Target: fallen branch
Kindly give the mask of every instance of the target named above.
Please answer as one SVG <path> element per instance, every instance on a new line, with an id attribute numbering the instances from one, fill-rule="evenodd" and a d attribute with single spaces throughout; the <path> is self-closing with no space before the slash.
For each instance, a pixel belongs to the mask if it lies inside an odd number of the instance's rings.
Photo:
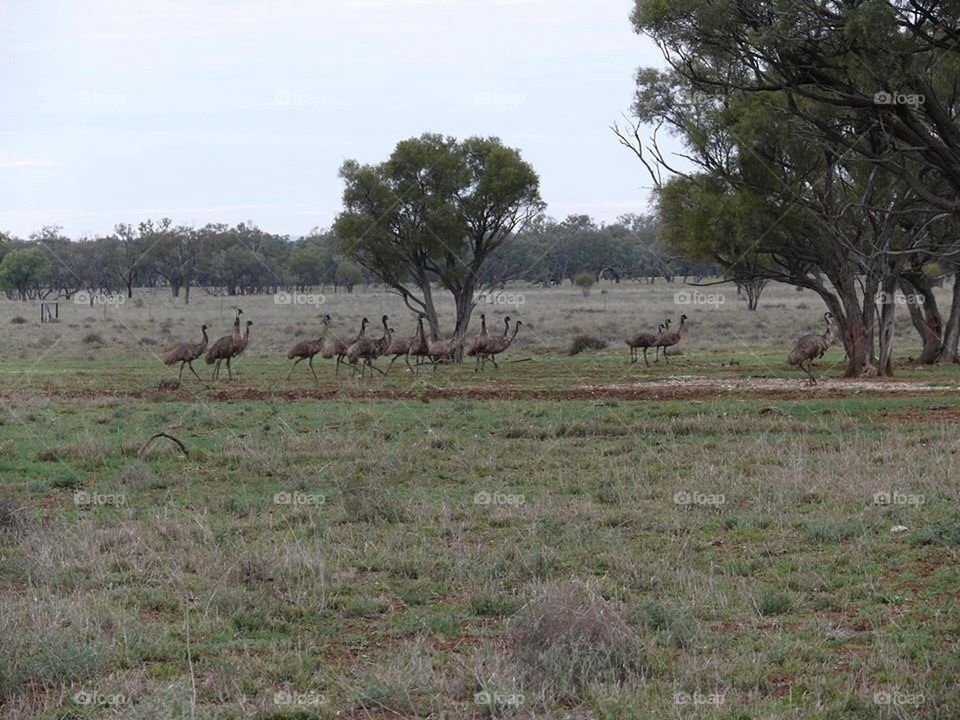
<path id="1" fill-rule="evenodd" d="M 167 438 L 176 444 L 180 449 L 185 457 L 188 457 L 188 451 L 184 443 L 175 437 L 165 432 L 158 432 L 151 436 L 140 448 L 138 452 L 138 457 L 142 456 L 143 454 L 155 439 L 160 438 Z"/>

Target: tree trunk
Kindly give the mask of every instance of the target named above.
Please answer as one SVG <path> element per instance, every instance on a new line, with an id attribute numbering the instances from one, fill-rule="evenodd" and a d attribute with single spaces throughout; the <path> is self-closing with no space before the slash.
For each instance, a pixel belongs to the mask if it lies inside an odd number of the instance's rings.
<path id="1" fill-rule="evenodd" d="M 431 337 L 434 341 L 440 338 L 439 323 L 432 295 L 432 288 L 428 277 L 424 271 L 418 278 L 418 285 L 423 295 L 424 309 L 424 313 L 430 327 Z"/>
<path id="2" fill-rule="evenodd" d="M 455 353 L 455 359 L 458 363 L 462 361 L 462 349 L 463 339 L 467 332 L 474 307 L 474 302 L 475 288 L 473 282 L 468 282 L 455 295 L 456 317 L 454 336 L 457 340 L 459 345 Z"/>
<path id="3" fill-rule="evenodd" d="M 954 275 L 954 282 L 950 312 L 944 333 L 942 346 L 937 362 L 943 364 L 958 362 L 958 340 L 960 340 L 960 270 Z"/>
<path id="4" fill-rule="evenodd" d="M 934 363 L 940 355 L 942 346 L 940 333 L 936 328 L 939 324 L 940 316 L 938 308 L 921 310 L 918 303 L 911 301 L 911 298 L 925 297 L 919 291 L 914 283 L 909 280 L 903 279 L 900 283 L 901 290 L 907 298 L 907 307 L 912 323 L 919 334 L 922 342 L 922 349 L 918 362 L 922 364 Z M 929 317 L 932 322 L 927 322 Z M 924 299 L 924 304 L 928 303 Z"/>
<path id="5" fill-rule="evenodd" d="M 837 318 L 841 333 L 840 336 L 847 354 L 848 362 L 844 377 L 850 378 L 862 376 L 867 365 L 873 345 L 867 342 L 868 328 L 864 321 L 863 310 L 857 294 L 855 278 L 846 263 L 839 262 L 827 275 L 837 292 L 839 303 L 836 308 L 831 310 Z M 837 300 L 828 294 L 829 298 L 825 297 L 829 305 Z"/>
<path id="6" fill-rule="evenodd" d="M 918 362 L 922 364 L 934 364 L 941 355 L 943 333 L 944 333 L 943 319 L 933 292 L 933 282 L 927 277 L 919 273 L 912 273 L 906 277 L 907 285 L 902 288 L 907 298 L 911 319 L 921 336 L 923 344 L 923 348 Z M 917 298 L 922 298 L 922 307 L 918 307 Z"/>
<path id="7" fill-rule="evenodd" d="M 879 348 L 879 356 L 877 370 L 878 376 L 893 376 L 892 352 L 894 332 L 895 304 L 896 278 L 892 275 L 888 275 L 883 278 L 882 289 L 884 302 L 880 306 Z"/>

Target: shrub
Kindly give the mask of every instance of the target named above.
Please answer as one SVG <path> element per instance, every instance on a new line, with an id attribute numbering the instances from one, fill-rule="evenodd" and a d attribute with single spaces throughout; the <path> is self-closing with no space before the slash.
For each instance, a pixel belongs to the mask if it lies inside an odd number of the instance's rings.
<path id="1" fill-rule="evenodd" d="M 596 280 L 595 276 L 589 272 L 579 272 L 573 279 L 573 284 L 580 289 L 584 297 L 588 296 L 590 291 Z"/>
<path id="2" fill-rule="evenodd" d="M 679 648 L 689 647 L 700 631 L 697 622 L 689 612 L 676 608 L 668 607 L 656 602 L 650 602 L 644 605 L 631 608 L 630 619 L 633 624 L 640 625 L 659 633 L 667 644 Z"/>
<path id="3" fill-rule="evenodd" d="M 394 493 L 383 485 L 382 480 L 378 483 L 372 476 L 358 474 L 341 484 L 341 491 L 347 520 L 351 522 L 374 522 L 381 520 L 389 523 L 400 522 L 404 519 L 404 512 Z"/>
<path id="4" fill-rule="evenodd" d="M 776 591 L 766 591 L 761 597 L 758 607 L 759 613 L 764 617 L 784 614 L 790 611 L 793 606 L 793 602 L 790 596 L 784 593 Z"/>
<path id="5" fill-rule="evenodd" d="M 575 355 L 587 350 L 599 350 L 607 347 L 607 342 L 601 339 L 589 335 L 581 334 L 575 336 L 572 340 L 570 348 L 568 352 L 569 355 Z"/>
<path id="6" fill-rule="evenodd" d="M 104 345 L 105 343 L 101 335 L 97 333 L 87 333 L 82 339 L 83 344 L 88 345 Z"/>
<path id="7" fill-rule="evenodd" d="M 511 645 L 518 667 L 522 668 L 528 682 L 541 695 L 558 699 L 572 699 L 589 686 L 596 683 L 620 683 L 639 671 L 640 641 L 615 604 L 604 599 L 595 588 L 582 582 L 569 581 L 542 587 L 533 599 L 512 621 L 510 629 Z"/>
<path id="8" fill-rule="evenodd" d="M 27 320 L 24 318 L 20 316 L 16 316 L 11 319 L 11 324 L 26 324 Z"/>
<path id="9" fill-rule="evenodd" d="M 5 497 L 0 497 L 0 539 L 4 536 L 10 536 L 15 537 L 19 535 L 23 528 L 24 522 L 23 510 L 17 506 L 11 498 Z"/>
<path id="10" fill-rule="evenodd" d="M 863 534 L 864 528 L 856 522 L 829 522 L 816 521 L 808 523 L 805 534 L 805 538 L 808 542 L 821 544 L 848 540 Z"/>
<path id="11" fill-rule="evenodd" d="M 943 520 L 918 530 L 913 534 L 911 539 L 914 544 L 923 545 L 960 545 L 960 523 L 956 520 Z"/>

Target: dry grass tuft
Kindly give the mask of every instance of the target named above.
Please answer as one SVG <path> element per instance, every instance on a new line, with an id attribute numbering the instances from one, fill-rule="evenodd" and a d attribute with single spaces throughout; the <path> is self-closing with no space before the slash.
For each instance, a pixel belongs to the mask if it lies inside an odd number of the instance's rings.
<path id="1" fill-rule="evenodd" d="M 587 350 L 601 350 L 606 348 L 609 344 L 604 340 L 590 335 L 582 334 L 578 334 L 572 339 L 568 354 L 572 356 Z"/>
<path id="2" fill-rule="evenodd" d="M 385 486 L 383 479 L 364 474 L 358 474 L 340 484 L 346 520 L 350 522 L 376 522 L 381 521 L 389 523 L 402 522 L 405 517 L 403 508 L 392 489 Z"/>
<path id="3" fill-rule="evenodd" d="M 510 640 L 513 656 L 525 676 L 525 687 L 531 689 L 541 700 L 577 698 L 590 684 L 620 684 L 641 673 L 639 637 L 627 622 L 618 606 L 602 597 L 595 586 L 579 581 L 567 581 L 543 586 L 537 590 L 534 599 L 511 621 Z"/>

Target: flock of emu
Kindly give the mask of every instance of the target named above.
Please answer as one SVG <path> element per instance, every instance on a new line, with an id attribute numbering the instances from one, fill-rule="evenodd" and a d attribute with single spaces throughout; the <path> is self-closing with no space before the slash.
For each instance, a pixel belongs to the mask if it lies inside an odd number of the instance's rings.
<path id="1" fill-rule="evenodd" d="M 461 344 L 456 338 L 436 340 L 429 337 L 424 328 L 425 315 L 418 314 L 416 332 L 410 337 L 399 337 L 389 325 L 387 315 L 382 316 L 383 335 L 377 339 L 365 335 L 370 321 L 363 317 L 359 333 L 350 341 L 330 334 L 331 315 L 323 315 L 321 322 L 321 335 L 317 338 L 298 342 L 286 355 L 294 361 L 287 376 L 288 380 L 294 369 L 301 361 L 306 360 L 315 379 L 318 379 L 312 362 L 317 355 L 327 359 L 336 359 L 336 371 L 338 375 L 342 363 L 347 361 L 363 377 L 368 369 L 386 375 L 396 360 L 403 357 L 410 371 L 418 374 L 421 365 L 429 361 L 435 371 L 438 364 L 453 360 Z M 212 380 L 219 378 L 221 363 L 226 360 L 228 375 L 232 379 L 231 360 L 242 354 L 248 344 L 252 321 L 246 321 L 246 331 L 241 333 L 240 315 L 244 312 L 238 307 L 231 334 L 221 337 L 208 348 L 207 325 L 201 327 L 203 339 L 198 343 L 181 343 L 166 351 L 163 360 L 166 365 L 180 364 L 178 381 L 182 380 L 183 371 L 186 367 L 200 380 L 202 380 L 191 363 L 203 356 L 207 365 L 214 365 Z M 485 315 L 481 315 L 481 330 L 466 349 L 468 355 L 476 358 L 475 371 L 485 371 L 488 361 L 498 368 L 496 357 L 509 348 L 523 323 L 518 319 L 510 333 L 510 316 L 504 319 L 503 335 L 488 334 Z M 392 357 L 386 371 L 381 370 L 372 362 L 381 357 Z M 409 364 L 412 357 L 415 365 Z"/>
<path id="2" fill-rule="evenodd" d="M 320 337 L 297 343 L 286 355 L 293 361 L 287 376 L 288 381 L 299 362 L 306 360 L 313 376 L 318 380 L 312 360 L 318 355 L 326 359 L 336 359 L 336 374 L 343 362 L 350 363 L 355 375 L 358 367 L 362 378 L 368 369 L 387 375 L 397 359 L 403 357 L 410 372 L 418 373 L 422 364 L 429 361 L 435 371 L 438 364 L 453 360 L 462 344 L 457 338 L 434 340 L 424 330 L 425 315 L 418 314 L 416 332 L 410 337 L 397 336 L 394 329 L 389 327 L 387 315 L 382 316 L 383 335 L 377 339 L 366 336 L 369 319 L 363 317 L 359 333 L 350 341 L 330 334 L 331 315 L 322 316 Z M 219 379 L 221 364 L 226 361 L 228 376 L 232 378 L 231 361 L 244 352 L 248 344 L 252 321 L 247 321 L 245 332 L 241 332 L 241 309 L 237 308 L 232 333 L 221 337 L 208 348 L 207 325 L 201 327 L 203 339 L 198 343 L 180 343 L 166 352 L 162 360 L 169 366 L 180 363 L 178 383 L 186 366 L 200 380 L 192 362 L 203 356 L 207 365 L 214 365 L 212 380 Z M 657 333 L 640 332 L 626 339 L 631 363 L 637 363 L 642 349 L 645 364 L 650 367 L 647 351 L 654 347 L 656 363 L 662 349 L 664 360 L 668 362 L 667 348 L 677 345 L 688 331 L 687 316 L 682 313 L 677 330 L 671 330 L 671 320 L 667 319 L 660 325 Z M 485 315 L 481 313 L 481 329 L 466 348 L 467 355 L 476 358 L 475 373 L 485 370 L 488 361 L 498 368 L 496 357 L 509 348 L 523 323 L 518 319 L 510 333 L 511 317 L 505 317 L 503 334 L 488 334 Z M 816 381 L 811 369 L 813 361 L 823 356 L 836 339 L 832 313 L 823 315 L 828 328 L 823 334 L 805 334 L 798 339 L 788 357 L 788 363 L 804 371 L 813 385 Z M 391 357 L 390 362 L 385 372 L 372 363 L 380 357 Z"/>

